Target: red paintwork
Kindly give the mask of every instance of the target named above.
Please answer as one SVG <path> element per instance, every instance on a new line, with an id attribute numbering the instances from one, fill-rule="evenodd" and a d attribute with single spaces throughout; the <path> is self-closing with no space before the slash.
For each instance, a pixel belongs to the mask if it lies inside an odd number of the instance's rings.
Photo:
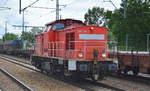
<path id="1" fill-rule="evenodd" d="M 67 19 L 63 19 L 65 20 L 59 20 L 46 24 L 46 26 L 50 26 L 52 27 L 45 32 L 37 35 L 36 36 L 36 45 L 35 54 L 39 56 L 46 56 L 57 57 L 67 59 L 84 60 L 84 61 L 89 60 L 93 60 L 93 52 L 94 48 L 98 48 L 99 52 L 98 60 L 101 61 L 103 61 L 107 59 L 108 58 L 107 43 L 107 29 L 103 27 L 99 27 L 90 25 L 87 26 L 82 23 L 81 21 L 77 20 Z M 81 34 L 104 34 L 104 40 L 90 39 L 79 39 L 79 35 Z M 57 23 L 60 23 L 65 24 L 65 28 L 60 30 L 54 31 L 53 29 L 53 25 Z M 67 44 L 66 37 L 67 36 L 68 40 L 72 39 L 72 40 L 76 40 L 71 44 L 70 42 L 70 48 L 74 43 L 74 50 L 67 50 L 66 48 Z M 105 51 L 106 57 L 102 57 L 102 53 L 104 53 Z M 73 35 L 70 35 L 68 33 L 75 33 L 74 38 L 73 37 Z M 79 53 L 83 55 L 83 57 L 79 57 Z M 68 47 L 69 49 L 69 45 L 68 43 Z M 65 35 L 67 34 L 69 35 Z"/>

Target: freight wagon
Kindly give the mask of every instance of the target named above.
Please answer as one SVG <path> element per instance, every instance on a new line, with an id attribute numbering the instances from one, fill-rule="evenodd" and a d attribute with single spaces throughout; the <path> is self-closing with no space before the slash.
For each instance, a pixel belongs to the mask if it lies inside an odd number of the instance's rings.
<path id="1" fill-rule="evenodd" d="M 144 52 L 139 53 L 133 52 L 127 52 L 129 53 L 124 52 L 120 52 L 116 53 L 110 52 L 109 55 L 110 58 L 114 58 L 114 57 L 118 59 L 118 71 L 119 73 L 124 72 L 126 74 L 130 71 L 132 71 L 134 75 L 138 75 L 138 73 L 143 73 L 150 74 L 150 54 L 147 52 L 148 53 Z"/>
<path id="2" fill-rule="evenodd" d="M 30 57 L 34 52 L 34 48 L 30 49 L 32 48 L 29 49 L 29 47 L 28 49 L 26 45 L 24 49 L 23 46 L 24 48 L 24 44 L 25 42 L 21 40 L 17 39 L 15 40 L 13 40 L 5 42 L 1 42 L 0 45 L 0 53 L 5 54 L 18 56 L 22 56 L 26 58 L 30 58 Z"/>
<path id="3" fill-rule="evenodd" d="M 12 41 L 5 42 L 1 42 L 0 45 L 0 53 L 11 54 L 12 54 L 18 49 L 22 48 L 23 42 L 20 40 L 10 40 Z"/>

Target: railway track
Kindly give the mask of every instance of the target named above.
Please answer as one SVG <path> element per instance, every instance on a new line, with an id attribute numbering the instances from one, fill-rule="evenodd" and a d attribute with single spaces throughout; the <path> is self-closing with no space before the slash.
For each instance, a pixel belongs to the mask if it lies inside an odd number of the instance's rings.
<path id="1" fill-rule="evenodd" d="M 80 80 L 75 80 L 67 78 L 62 79 L 61 77 L 57 77 L 56 75 L 51 75 L 51 77 L 53 77 L 55 79 L 60 80 L 66 83 L 68 83 L 74 86 L 76 86 L 80 88 L 85 90 L 86 91 L 98 91 L 98 89 L 106 89 L 103 91 L 126 91 L 126 90 L 119 88 L 107 85 L 108 84 L 104 84 L 99 82 L 94 82 L 91 80 L 87 79 L 83 79 L 79 81 Z M 23 62 L 22 64 L 22 61 L 15 59 L 14 61 L 14 58 L 9 58 L 5 56 L 0 56 L 0 58 L 4 59 L 5 60 L 21 66 L 31 70 L 33 70 L 37 72 L 41 72 L 39 70 L 35 69 L 36 68 L 30 65 L 32 64 L 28 64 L 27 62 L 27 64 Z M 46 73 L 44 74 L 47 76 L 48 76 Z"/>
<path id="2" fill-rule="evenodd" d="M 14 76 L 4 69 L 2 68 L 0 68 L 0 71 L 3 73 L 15 82 L 26 91 L 33 91 L 31 87 L 30 89 L 30 87 L 19 80 Z"/>
<path id="3" fill-rule="evenodd" d="M 113 74 L 110 76 L 117 78 L 127 80 L 139 82 L 145 84 L 150 84 L 150 77 L 136 76 L 128 74 L 122 74 L 116 75 L 118 74 Z"/>
<path id="4" fill-rule="evenodd" d="M 3 57 L 11 59 L 25 64 L 31 65 L 31 61 L 27 61 L 26 58 L 24 61 L 22 60 L 23 61 L 19 60 L 17 60 L 19 59 L 13 56 L 6 55 L 0 54 L 1 57 Z"/>
<path id="5" fill-rule="evenodd" d="M 36 91 L 49 91 L 47 90 L 54 91 L 52 90 L 57 91 L 59 91 L 60 88 L 62 91 L 67 91 L 65 90 L 72 91 L 80 91 L 82 90 L 79 90 L 83 88 L 76 87 L 72 85 L 68 84 L 58 80 L 59 79 L 54 79 L 51 77 L 46 76 L 42 74 L 37 70 L 31 67 L 27 67 L 30 65 L 27 66 L 27 64 L 22 65 L 24 64 L 20 62 L 18 62 L 8 58 L 0 57 L 0 59 L 3 59 L 2 62 L 0 62 L 1 63 L 3 68 L 8 64 L 8 65 L 12 65 L 14 67 L 8 67 L 4 68 L 6 69 L 10 72 L 12 73 L 24 82 L 26 83 Z M 94 91 L 90 89 L 87 90 L 88 89 L 86 89 L 87 91 Z M 21 73 L 20 71 L 16 71 L 16 69 L 19 70 L 21 70 Z M 15 68 L 14 72 L 12 72 L 14 68 Z"/>
<path id="6" fill-rule="evenodd" d="M 141 82 L 146 84 L 150 84 L 150 77 L 136 76 L 128 74 L 124 74 L 116 75 L 118 74 L 113 74 L 110 76 L 117 78 L 128 80 L 132 81 L 136 81 Z M 17 61 L 14 63 L 22 66 L 24 66 L 25 63 L 27 65 L 29 65 L 24 67 L 28 68 L 32 70 L 35 70 L 35 68 L 34 67 L 30 68 L 32 67 L 27 67 L 31 65 L 31 62 L 27 61 L 26 62 L 24 61 L 19 60 L 13 57 L 5 56 L 7 55 L 1 55 L 0 53 L 0 56 L 11 59 Z M 19 62 L 20 62 L 20 63 L 16 63 Z M 24 64 L 20 64 L 22 63 Z M 6 59 L 5 58 L 5 60 L 6 60 Z M 13 62 L 13 61 L 12 60 L 12 62 Z M 37 71 L 38 70 L 36 70 L 36 71 Z"/>

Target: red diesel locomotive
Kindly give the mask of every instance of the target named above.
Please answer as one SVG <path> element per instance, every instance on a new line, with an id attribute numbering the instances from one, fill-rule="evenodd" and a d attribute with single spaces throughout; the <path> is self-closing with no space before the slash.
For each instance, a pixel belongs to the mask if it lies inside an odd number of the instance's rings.
<path id="1" fill-rule="evenodd" d="M 57 20 L 53 22 L 46 24 L 46 27 L 43 33 L 36 35 L 35 53 L 32 57 L 32 65 L 41 70 L 41 71 L 45 71 L 49 73 L 60 73 L 61 75 L 68 76 L 74 76 L 86 77 L 90 77 L 94 79 L 95 80 L 105 77 L 106 73 L 117 70 L 117 66 L 116 65 L 112 60 L 108 59 L 108 54 L 107 33 L 108 29 L 104 27 L 100 27 L 89 25 L 88 26 L 81 21 L 77 20 L 69 19 L 60 19 L 62 20 Z"/>

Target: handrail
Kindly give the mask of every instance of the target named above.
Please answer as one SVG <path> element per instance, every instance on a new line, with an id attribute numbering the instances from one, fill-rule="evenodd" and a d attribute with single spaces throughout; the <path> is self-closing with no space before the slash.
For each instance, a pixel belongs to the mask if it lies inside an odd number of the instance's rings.
<path id="1" fill-rule="evenodd" d="M 104 48 L 105 50 L 104 54 L 105 52 L 106 54 L 107 44 L 106 45 L 107 41 L 102 41 L 96 40 L 98 41 L 69 41 L 69 49 L 67 50 L 66 48 L 65 41 L 58 41 L 52 42 L 48 42 L 48 46 L 47 44 L 48 48 L 47 47 L 48 51 L 48 56 L 57 57 L 64 57 L 66 58 L 71 57 L 69 58 L 74 57 L 76 57 L 78 52 L 79 54 L 80 52 L 84 54 L 83 55 L 82 59 L 85 59 L 86 61 L 87 57 L 85 56 L 89 55 L 86 53 L 90 53 L 93 51 L 89 50 L 91 52 L 88 52 L 88 48 L 96 48 L 100 49 Z M 71 49 L 72 44 L 70 43 L 76 43 L 74 44 L 75 48 L 73 49 Z M 80 49 L 78 48 L 77 50 L 77 46 L 75 45 L 80 45 L 83 47 Z M 96 44 L 96 45 L 93 44 L 97 43 Z"/>

